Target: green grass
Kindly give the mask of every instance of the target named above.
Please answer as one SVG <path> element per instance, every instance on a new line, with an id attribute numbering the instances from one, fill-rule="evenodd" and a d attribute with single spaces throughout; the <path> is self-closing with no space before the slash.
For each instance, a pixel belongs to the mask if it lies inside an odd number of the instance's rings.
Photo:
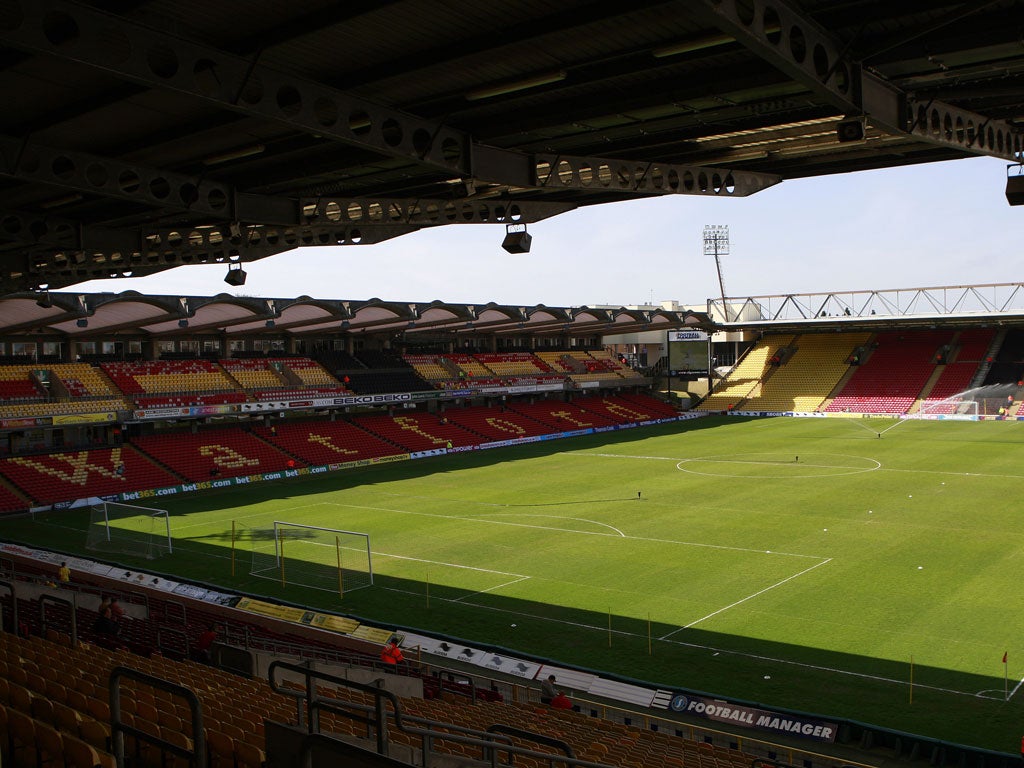
<path id="1" fill-rule="evenodd" d="M 381 624 L 443 633 L 656 683 L 880 725 L 966 744 L 1016 753 L 1024 711 L 1024 615 L 1017 604 L 1024 556 L 1024 520 L 1019 500 L 1024 471 L 1024 433 L 1016 423 L 905 422 L 877 437 L 892 421 L 780 418 L 755 420 L 706 418 L 694 422 L 399 464 L 152 503 L 171 510 L 175 555 L 149 564 L 190 578 L 350 614 Z M 231 521 L 244 535 L 277 519 L 370 533 L 376 585 L 339 596 L 248 577 L 247 551 L 239 552 L 238 577 L 230 577 Z M 87 513 L 65 512 L 37 521 L 0 521 L 0 537 L 81 552 Z M 1008 652 L 1008 682 L 1004 683 L 1003 652 Z"/>

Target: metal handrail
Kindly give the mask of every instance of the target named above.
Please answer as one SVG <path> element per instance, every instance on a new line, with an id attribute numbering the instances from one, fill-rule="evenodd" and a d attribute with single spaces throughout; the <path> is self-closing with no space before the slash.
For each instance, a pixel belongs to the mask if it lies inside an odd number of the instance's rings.
<path id="1" fill-rule="evenodd" d="M 17 598 L 13 583 L 6 581 L 0 581 L 0 587 L 6 587 L 10 593 L 12 606 L 12 633 L 17 635 L 19 630 L 18 619 L 18 611 Z M 0 617 L 0 631 L 2 631 L 2 617 Z"/>
<path id="2" fill-rule="evenodd" d="M 125 766 L 125 755 L 124 734 L 129 735 L 158 747 L 162 750 L 187 759 L 196 768 L 207 768 L 207 753 L 201 706 L 198 698 L 194 692 L 185 687 L 137 670 L 122 666 L 118 666 L 111 670 L 109 682 L 110 713 L 111 719 L 111 737 L 113 744 L 113 752 L 118 766 Z M 128 725 L 121 718 L 121 690 L 119 685 L 121 678 L 129 678 L 149 685 L 185 699 L 190 709 L 192 730 L 193 749 L 189 750 L 164 739 Z"/>
<path id="3" fill-rule="evenodd" d="M 40 626 L 44 633 L 48 627 L 46 615 L 46 608 L 47 604 L 63 605 L 67 606 L 70 617 L 70 625 L 71 647 L 77 647 L 78 643 L 77 630 L 76 603 L 73 600 L 52 595 L 42 594 L 39 599 L 40 621 Z"/>
<path id="4" fill-rule="evenodd" d="M 164 655 L 180 653 L 187 657 L 189 653 L 188 634 L 183 630 L 175 627 L 159 626 L 156 631 L 156 646 Z M 164 642 L 164 636 L 173 636 L 180 639 L 182 643 L 181 649 L 171 647 Z"/>
<path id="5" fill-rule="evenodd" d="M 565 741 L 511 726 L 500 724 L 496 724 L 488 727 L 487 731 L 491 733 L 499 733 L 527 740 L 562 750 L 567 757 L 575 758 L 575 753 L 571 746 Z"/>
<path id="6" fill-rule="evenodd" d="M 376 729 L 376 748 L 378 754 L 388 756 L 387 722 L 388 716 L 384 703 L 390 701 L 392 709 L 390 715 L 397 729 L 407 734 L 420 736 L 423 744 L 423 766 L 429 766 L 433 740 L 439 736 L 444 740 L 480 747 L 488 755 L 492 766 L 498 767 L 498 751 L 507 752 L 510 763 L 513 755 L 536 758 L 582 768 L 610 768 L 608 765 L 516 746 L 506 734 L 478 730 L 404 714 L 398 697 L 393 693 L 376 685 L 368 685 L 314 670 L 308 666 L 274 660 L 268 669 L 267 676 L 272 690 L 299 700 L 304 698 L 309 715 L 307 729 L 308 734 L 319 734 L 319 711 L 323 710 L 364 722 Z M 322 698 L 315 693 L 315 686 L 317 681 L 364 692 L 374 696 L 373 706 Z M 279 670 L 292 671 L 304 677 L 306 690 L 302 692 L 280 686 L 275 674 Z M 525 737 L 544 744 L 547 736 L 524 731 Z M 368 717 L 358 714 L 359 710 L 373 714 Z M 427 728 L 415 727 L 415 722 L 423 723 Z M 556 748 L 569 748 L 563 743 Z M 435 728 L 444 729 L 440 734 Z"/>

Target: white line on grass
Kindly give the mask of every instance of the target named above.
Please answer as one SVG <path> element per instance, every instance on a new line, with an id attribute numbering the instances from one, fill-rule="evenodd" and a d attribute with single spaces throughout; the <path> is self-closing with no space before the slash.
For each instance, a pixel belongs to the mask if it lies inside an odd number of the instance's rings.
<path id="1" fill-rule="evenodd" d="M 727 654 L 763 662 L 791 666 L 852 677 L 905 687 L 909 684 L 906 680 L 898 679 L 826 666 L 795 661 L 794 660 L 749 653 L 707 645 L 670 639 L 663 642 L 678 646 Z M 646 638 L 648 635 L 616 629 L 609 630 L 607 625 L 589 624 L 558 619 L 546 616 L 501 608 L 486 604 L 462 602 L 461 605 L 520 618 L 547 622 L 561 626 L 590 630 L 606 634 L 610 633 L 623 637 Z M 923 689 L 963 696 L 978 697 L 977 693 L 919 683 L 914 683 L 914 688 Z M 418 593 L 407 590 L 382 586 L 383 590 L 421 597 Z M 457 599 L 437 597 L 442 602 L 455 603 Z"/>
<path id="2" fill-rule="evenodd" d="M 882 466 L 876 459 L 867 459 L 875 462 L 878 467 L 864 468 L 863 471 L 877 471 L 928 474 L 955 477 L 968 477 L 1014 479 L 1024 479 L 1024 475 L 1016 474 L 969 472 L 898 468 Z M 672 457 L 586 452 L 564 452 L 560 455 L 571 456 L 590 456 L 612 458 L 647 460 L 659 460 L 676 461 L 681 463 L 693 461 L 709 461 L 698 457 Z M 727 459 L 718 459 L 722 463 L 757 463 L 755 462 L 745 462 Z M 833 467 L 837 469 L 856 469 L 852 467 Z M 759 480 L 764 478 L 759 476 L 751 479 Z M 768 464 L 773 464 L 778 462 L 764 462 Z M 823 477 L 818 474 L 814 477 Z M 820 464 L 816 467 L 823 468 Z M 723 475 L 713 475 L 719 477 Z"/>
<path id="3" fill-rule="evenodd" d="M 521 574 L 471 566 L 407 556 L 398 555 L 381 552 L 372 553 L 377 557 L 385 557 L 428 564 L 475 571 L 491 574 L 514 577 L 520 580 L 531 578 L 529 576 Z"/>
<path id="4" fill-rule="evenodd" d="M 506 514 L 512 516 L 523 517 L 543 518 L 561 520 L 570 519 L 576 521 L 580 521 L 593 524 L 593 525 L 610 529 L 616 536 L 624 538 L 630 538 L 619 529 L 609 524 L 598 521 L 591 520 L 583 518 L 568 518 L 551 515 L 526 514 L 511 512 Z M 475 521 L 479 518 L 473 518 Z"/>
<path id="5" fill-rule="evenodd" d="M 458 598 L 454 598 L 451 602 L 460 602 L 473 597 L 500 589 L 504 587 L 513 585 L 529 579 L 530 577 L 523 576 L 523 577 L 486 589 L 473 592 Z"/>
<path id="6" fill-rule="evenodd" d="M 592 456 L 612 458 L 644 459 L 651 460 L 680 461 L 684 459 L 677 457 L 634 455 L 608 453 L 588 452 L 574 452 L 562 452 L 561 455 L 572 456 Z"/>
<path id="7" fill-rule="evenodd" d="M 828 558 L 804 570 L 792 575 L 747 596 L 729 605 L 723 607 L 703 617 L 693 621 L 669 633 L 658 638 L 660 640 L 666 640 L 672 637 L 676 633 L 694 626 L 702 622 L 778 587 L 811 571 L 821 566 L 831 562 L 832 558 Z"/>
<path id="8" fill-rule="evenodd" d="M 1024 683 L 1024 679 L 1023 679 L 1017 683 L 1012 691 L 1011 690 L 1008 696 L 1007 695 L 1007 700 L 1012 699 L 1014 696 Z"/>
<path id="9" fill-rule="evenodd" d="M 434 518 L 526 528 L 548 531 L 565 532 L 592 536 L 613 537 L 653 543 L 663 543 L 732 551 L 770 554 L 765 550 L 746 547 L 740 547 L 648 537 L 626 535 L 619 532 L 615 534 L 597 531 L 590 531 L 512 522 L 456 515 L 450 515 L 355 504 L 335 504 L 335 506 L 356 509 L 360 509 Z M 771 550 L 770 555 L 816 559 L 821 559 L 820 556 Z M 577 518 L 554 518 L 573 520 Z"/>

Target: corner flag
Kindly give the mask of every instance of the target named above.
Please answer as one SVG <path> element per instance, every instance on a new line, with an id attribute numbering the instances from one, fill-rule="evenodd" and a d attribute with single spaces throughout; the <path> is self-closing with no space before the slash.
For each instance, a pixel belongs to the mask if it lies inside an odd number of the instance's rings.
<path id="1" fill-rule="evenodd" d="M 1002 663 L 1004 664 L 1007 664 L 1008 651 L 1006 653 L 1005 651 L 1002 659 Z"/>

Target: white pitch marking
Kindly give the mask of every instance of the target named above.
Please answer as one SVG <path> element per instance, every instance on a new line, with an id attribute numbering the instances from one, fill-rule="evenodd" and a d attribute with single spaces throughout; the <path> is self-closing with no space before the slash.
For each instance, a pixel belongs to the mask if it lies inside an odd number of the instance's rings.
<path id="1" fill-rule="evenodd" d="M 1024 685 L 1024 679 L 1023 679 L 1017 683 L 1012 691 L 1011 690 L 1006 700 L 1012 699 L 1017 692 L 1020 688 L 1023 683 Z"/>
<path id="2" fill-rule="evenodd" d="M 524 576 L 487 589 L 481 590 L 465 595 L 461 597 L 452 599 L 451 602 L 459 602 L 469 598 L 496 590 L 521 582 L 530 578 Z"/>
<path id="3" fill-rule="evenodd" d="M 528 528 L 549 531 L 568 532 L 582 535 L 612 537 L 613 534 L 597 531 L 588 531 L 494 520 L 483 518 L 440 514 L 353 504 L 335 504 L 335 506 L 411 515 L 489 524 Z M 758 548 L 739 547 L 648 537 L 633 536 L 620 534 L 618 537 L 630 540 L 658 543 L 663 543 L 723 550 L 764 554 L 765 550 Z M 776 551 L 772 550 L 773 555 L 814 559 L 820 559 L 820 556 Z M 572 520 L 573 518 L 555 518 Z"/>
<path id="4" fill-rule="evenodd" d="M 521 517 L 531 517 L 561 520 L 570 520 L 586 522 L 601 527 L 608 528 L 620 537 L 626 538 L 630 538 L 619 529 L 609 524 L 598 521 L 591 520 L 583 518 L 567 518 L 549 515 L 526 514 L 510 512 L 505 514 L 510 516 Z M 475 520 L 480 521 L 480 518 L 472 518 Z"/>
<path id="5" fill-rule="evenodd" d="M 1024 475 L 1016 474 L 990 473 L 961 472 L 919 469 L 910 469 L 881 466 L 879 462 L 879 466 L 869 469 L 873 471 L 913 473 L 940 475 L 955 477 L 966 477 L 1018 479 L 1024 479 Z M 680 462 L 687 462 L 697 460 L 705 460 L 698 457 L 672 457 L 598 453 L 594 452 L 562 452 L 567 456 L 592 456 L 627 459 L 670 460 Z M 850 467 L 838 467 L 836 468 L 853 469 Z"/>
<path id="6" fill-rule="evenodd" d="M 748 601 L 807 573 L 821 566 L 831 562 L 832 558 L 828 558 L 804 570 L 783 579 L 743 598 L 729 605 L 723 607 L 703 617 L 689 623 L 657 639 L 661 640 L 666 640 L 678 632 L 696 625 L 721 613 Z"/>
<path id="7" fill-rule="evenodd" d="M 474 565 L 462 565 L 452 562 L 443 562 L 439 560 L 427 560 L 421 557 L 409 557 L 405 555 L 390 555 L 386 552 L 373 552 L 378 557 L 390 557 L 396 560 L 411 560 L 415 562 L 424 562 L 430 565 L 441 565 L 451 568 L 463 568 L 466 570 L 477 570 L 483 573 L 496 573 L 499 575 L 509 575 L 520 581 L 524 579 L 529 579 L 528 575 L 521 573 L 513 573 L 506 570 L 495 570 L 492 568 L 478 568 Z"/>

